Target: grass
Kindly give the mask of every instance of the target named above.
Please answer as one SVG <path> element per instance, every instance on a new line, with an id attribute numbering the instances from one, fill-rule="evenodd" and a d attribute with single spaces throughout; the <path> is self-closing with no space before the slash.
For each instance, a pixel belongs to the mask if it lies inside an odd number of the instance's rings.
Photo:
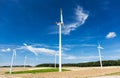
<path id="1" fill-rule="evenodd" d="M 22 74 L 31 73 L 35 74 L 36 73 L 40 73 L 53 72 L 58 72 L 60 70 L 58 69 L 41 69 L 37 70 L 31 70 L 19 71 L 12 72 L 12 74 Z M 70 70 L 62 69 L 62 71 L 68 71 Z M 9 74 L 9 72 L 6 72 L 6 74 Z"/>

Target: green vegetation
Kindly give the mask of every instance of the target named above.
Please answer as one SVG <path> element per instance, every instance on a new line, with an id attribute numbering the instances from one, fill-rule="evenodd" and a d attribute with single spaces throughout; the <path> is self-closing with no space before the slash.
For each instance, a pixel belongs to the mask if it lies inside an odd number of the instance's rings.
<path id="1" fill-rule="evenodd" d="M 50 72 L 58 72 L 58 68 L 56 69 L 42 69 L 34 70 L 30 70 L 20 71 L 12 72 L 12 74 L 22 74 L 31 73 L 35 73 L 33 74 L 37 73 L 41 73 Z M 70 70 L 62 69 L 62 71 L 68 71 Z M 6 72 L 7 75 L 9 72 Z"/>
<path id="2" fill-rule="evenodd" d="M 95 67 L 100 66 L 100 62 L 98 60 L 97 62 L 93 62 L 79 63 L 74 63 L 62 64 L 63 67 Z M 120 60 L 104 60 L 106 61 L 102 61 L 104 67 L 105 66 L 120 66 Z M 40 64 L 35 67 L 54 67 L 54 64 Z M 57 66 L 58 68 L 58 63 Z"/>

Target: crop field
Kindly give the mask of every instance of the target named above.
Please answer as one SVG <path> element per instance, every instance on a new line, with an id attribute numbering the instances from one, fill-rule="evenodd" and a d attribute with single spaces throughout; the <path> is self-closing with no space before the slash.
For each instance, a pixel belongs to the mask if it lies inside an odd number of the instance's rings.
<path id="1" fill-rule="evenodd" d="M 40 73 L 53 72 L 58 72 L 60 70 L 57 68 L 58 69 L 52 68 L 48 69 L 40 69 L 34 70 L 36 69 L 32 70 L 25 70 L 12 72 L 12 74 L 25 74 L 30 73 L 35 74 L 36 73 Z M 68 71 L 70 70 L 62 69 L 62 71 Z M 6 72 L 6 74 L 9 74 L 9 72 Z"/>
<path id="2" fill-rule="evenodd" d="M 36 68 L 30 67 L 23 69 L 25 68 L 19 67 L 14 67 L 13 70 L 13 74 L 10 75 L 8 72 L 9 70 L 9 68 L 0 68 L 0 78 L 96 78 L 100 76 L 107 76 L 105 75 L 109 76 L 114 75 L 120 76 L 120 67 L 103 67 L 102 69 L 98 67 L 63 67 L 63 72 L 58 72 L 58 69 L 46 67 L 42 67 Z"/>

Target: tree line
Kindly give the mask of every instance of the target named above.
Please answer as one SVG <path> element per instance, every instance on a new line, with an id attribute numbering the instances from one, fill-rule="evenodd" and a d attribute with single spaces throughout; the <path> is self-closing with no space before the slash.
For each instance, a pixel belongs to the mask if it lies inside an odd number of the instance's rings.
<path id="1" fill-rule="evenodd" d="M 96 67 L 100 66 L 100 62 L 98 61 L 94 62 L 90 62 L 82 63 L 72 63 L 62 64 L 63 67 Z M 102 62 L 103 66 L 120 66 L 120 60 L 105 60 L 103 61 Z M 51 63 L 44 63 L 46 64 L 41 64 L 35 66 L 37 67 L 54 67 L 55 65 L 55 64 Z M 56 63 L 56 67 L 60 66 L 57 64 Z"/>
<path id="2" fill-rule="evenodd" d="M 62 64 L 63 67 L 99 67 L 100 66 L 100 62 L 98 61 L 94 62 L 90 62 L 82 63 L 70 63 Z M 102 62 L 103 66 L 120 66 L 120 60 L 105 60 L 103 61 Z M 46 63 L 44 64 L 39 64 L 34 67 L 55 67 L 55 64 L 53 63 Z M 13 65 L 13 67 L 24 67 L 24 65 Z M 32 67 L 34 66 L 26 65 L 26 67 Z M 9 66 L 0 66 L 1 67 L 11 67 Z M 59 64 L 56 64 L 56 67 L 59 67 Z"/>

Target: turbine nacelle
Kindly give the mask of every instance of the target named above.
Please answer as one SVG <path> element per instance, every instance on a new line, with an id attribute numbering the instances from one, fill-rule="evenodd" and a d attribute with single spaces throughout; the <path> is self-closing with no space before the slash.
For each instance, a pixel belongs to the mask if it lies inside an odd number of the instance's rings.
<path id="1" fill-rule="evenodd" d="M 104 49 L 105 48 L 101 47 L 100 43 L 98 43 L 98 47 L 96 48 L 100 49 Z"/>
<path id="2" fill-rule="evenodd" d="M 101 49 L 105 49 L 103 47 L 99 46 L 96 48 Z"/>
<path id="3" fill-rule="evenodd" d="M 63 26 L 63 23 L 61 22 L 57 22 L 55 23 L 59 26 Z"/>

